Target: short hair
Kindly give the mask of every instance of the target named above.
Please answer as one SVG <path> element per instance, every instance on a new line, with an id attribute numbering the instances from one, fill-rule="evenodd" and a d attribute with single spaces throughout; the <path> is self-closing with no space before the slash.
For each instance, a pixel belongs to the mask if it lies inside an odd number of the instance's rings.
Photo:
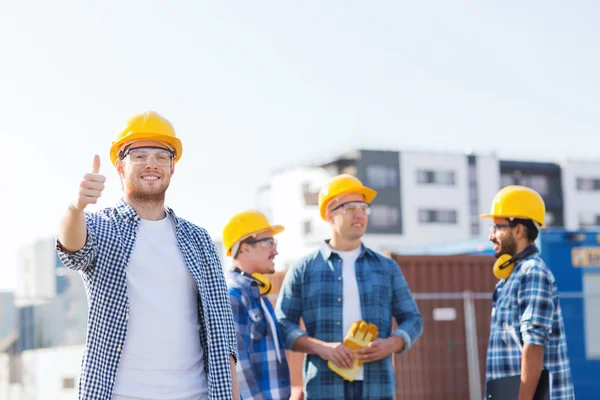
<path id="1" fill-rule="evenodd" d="M 533 221 L 530 219 L 515 218 L 510 220 L 511 226 L 515 226 L 519 224 L 523 225 L 526 229 L 527 237 L 530 242 L 534 242 L 537 238 L 539 233 L 539 230 Z"/>

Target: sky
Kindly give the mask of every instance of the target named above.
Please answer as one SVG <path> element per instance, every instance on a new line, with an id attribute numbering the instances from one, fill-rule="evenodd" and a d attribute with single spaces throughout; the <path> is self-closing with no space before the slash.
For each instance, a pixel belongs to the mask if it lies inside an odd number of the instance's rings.
<path id="1" fill-rule="evenodd" d="M 110 145 L 129 117 L 143 110 L 155 110 L 172 122 L 185 147 L 166 197 L 178 215 L 206 228 L 217 239 L 230 215 L 255 205 L 255 189 L 266 182 L 273 169 L 330 158 L 358 147 L 378 149 L 494 153 L 503 158 L 532 160 L 598 159 L 600 86 L 600 46 L 599 3 L 592 1 L 471 2 L 467 1 L 268 1 L 256 2 L 208 1 L 87 1 L 0 2 L 0 141 L 4 158 L 0 207 L 4 214 L 0 242 L 0 290 L 13 290 L 17 284 L 17 256 L 19 249 L 39 238 L 54 237 L 62 213 L 75 195 L 82 176 L 91 170 L 94 153 L 101 156 L 101 171 L 108 179 L 100 202 L 90 211 L 113 205 L 122 195 L 118 178 L 108 157 Z"/>

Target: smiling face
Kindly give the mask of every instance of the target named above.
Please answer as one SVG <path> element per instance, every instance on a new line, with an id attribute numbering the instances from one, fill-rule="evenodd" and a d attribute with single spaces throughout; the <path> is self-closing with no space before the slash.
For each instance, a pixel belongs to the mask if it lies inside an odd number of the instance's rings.
<path id="1" fill-rule="evenodd" d="M 137 141 L 128 148 L 123 158 L 117 161 L 117 170 L 121 179 L 126 198 L 139 203 L 157 203 L 164 202 L 166 189 L 169 187 L 171 177 L 174 172 L 174 165 L 172 161 L 172 154 L 169 149 L 164 143 L 147 140 Z"/>
<path id="2" fill-rule="evenodd" d="M 354 241 L 359 239 L 365 234 L 368 223 L 368 204 L 364 202 L 364 198 L 361 194 L 355 193 L 348 193 L 335 198 L 328 206 L 327 217 L 332 227 L 333 233 L 347 241 Z"/>

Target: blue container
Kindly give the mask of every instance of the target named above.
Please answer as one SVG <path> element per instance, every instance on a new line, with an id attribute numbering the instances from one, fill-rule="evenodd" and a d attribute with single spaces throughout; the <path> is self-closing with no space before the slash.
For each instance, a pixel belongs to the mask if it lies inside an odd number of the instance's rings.
<path id="1" fill-rule="evenodd" d="M 568 346 L 568 351 L 575 388 L 575 392 L 577 400 L 600 399 L 600 231 L 581 231 L 547 230 L 541 233 L 540 248 L 543 258 L 555 276 L 560 294 L 560 299 Z"/>

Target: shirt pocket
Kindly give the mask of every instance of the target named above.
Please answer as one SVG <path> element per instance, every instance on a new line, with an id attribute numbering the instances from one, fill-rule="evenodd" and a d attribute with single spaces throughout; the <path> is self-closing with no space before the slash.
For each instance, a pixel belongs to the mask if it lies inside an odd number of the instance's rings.
<path id="1" fill-rule="evenodd" d="M 261 310 L 257 308 L 253 308 L 248 311 L 250 334 L 251 340 L 256 341 L 260 340 L 266 336 L 267 330 L 266 321 L 263 314 Z"/>
<path id="2" fill-rule="evenodd" d="M 520 324 L 519 307 L 516 299 L 511 296 L 506 296 L 497 302 L 494 312 L 495 313 L 494 318 L 495 322 L 494 327 L 496 332 L 500 334 L 504 342 L 514 341 L 512 332 L 520 333 Z"/>

